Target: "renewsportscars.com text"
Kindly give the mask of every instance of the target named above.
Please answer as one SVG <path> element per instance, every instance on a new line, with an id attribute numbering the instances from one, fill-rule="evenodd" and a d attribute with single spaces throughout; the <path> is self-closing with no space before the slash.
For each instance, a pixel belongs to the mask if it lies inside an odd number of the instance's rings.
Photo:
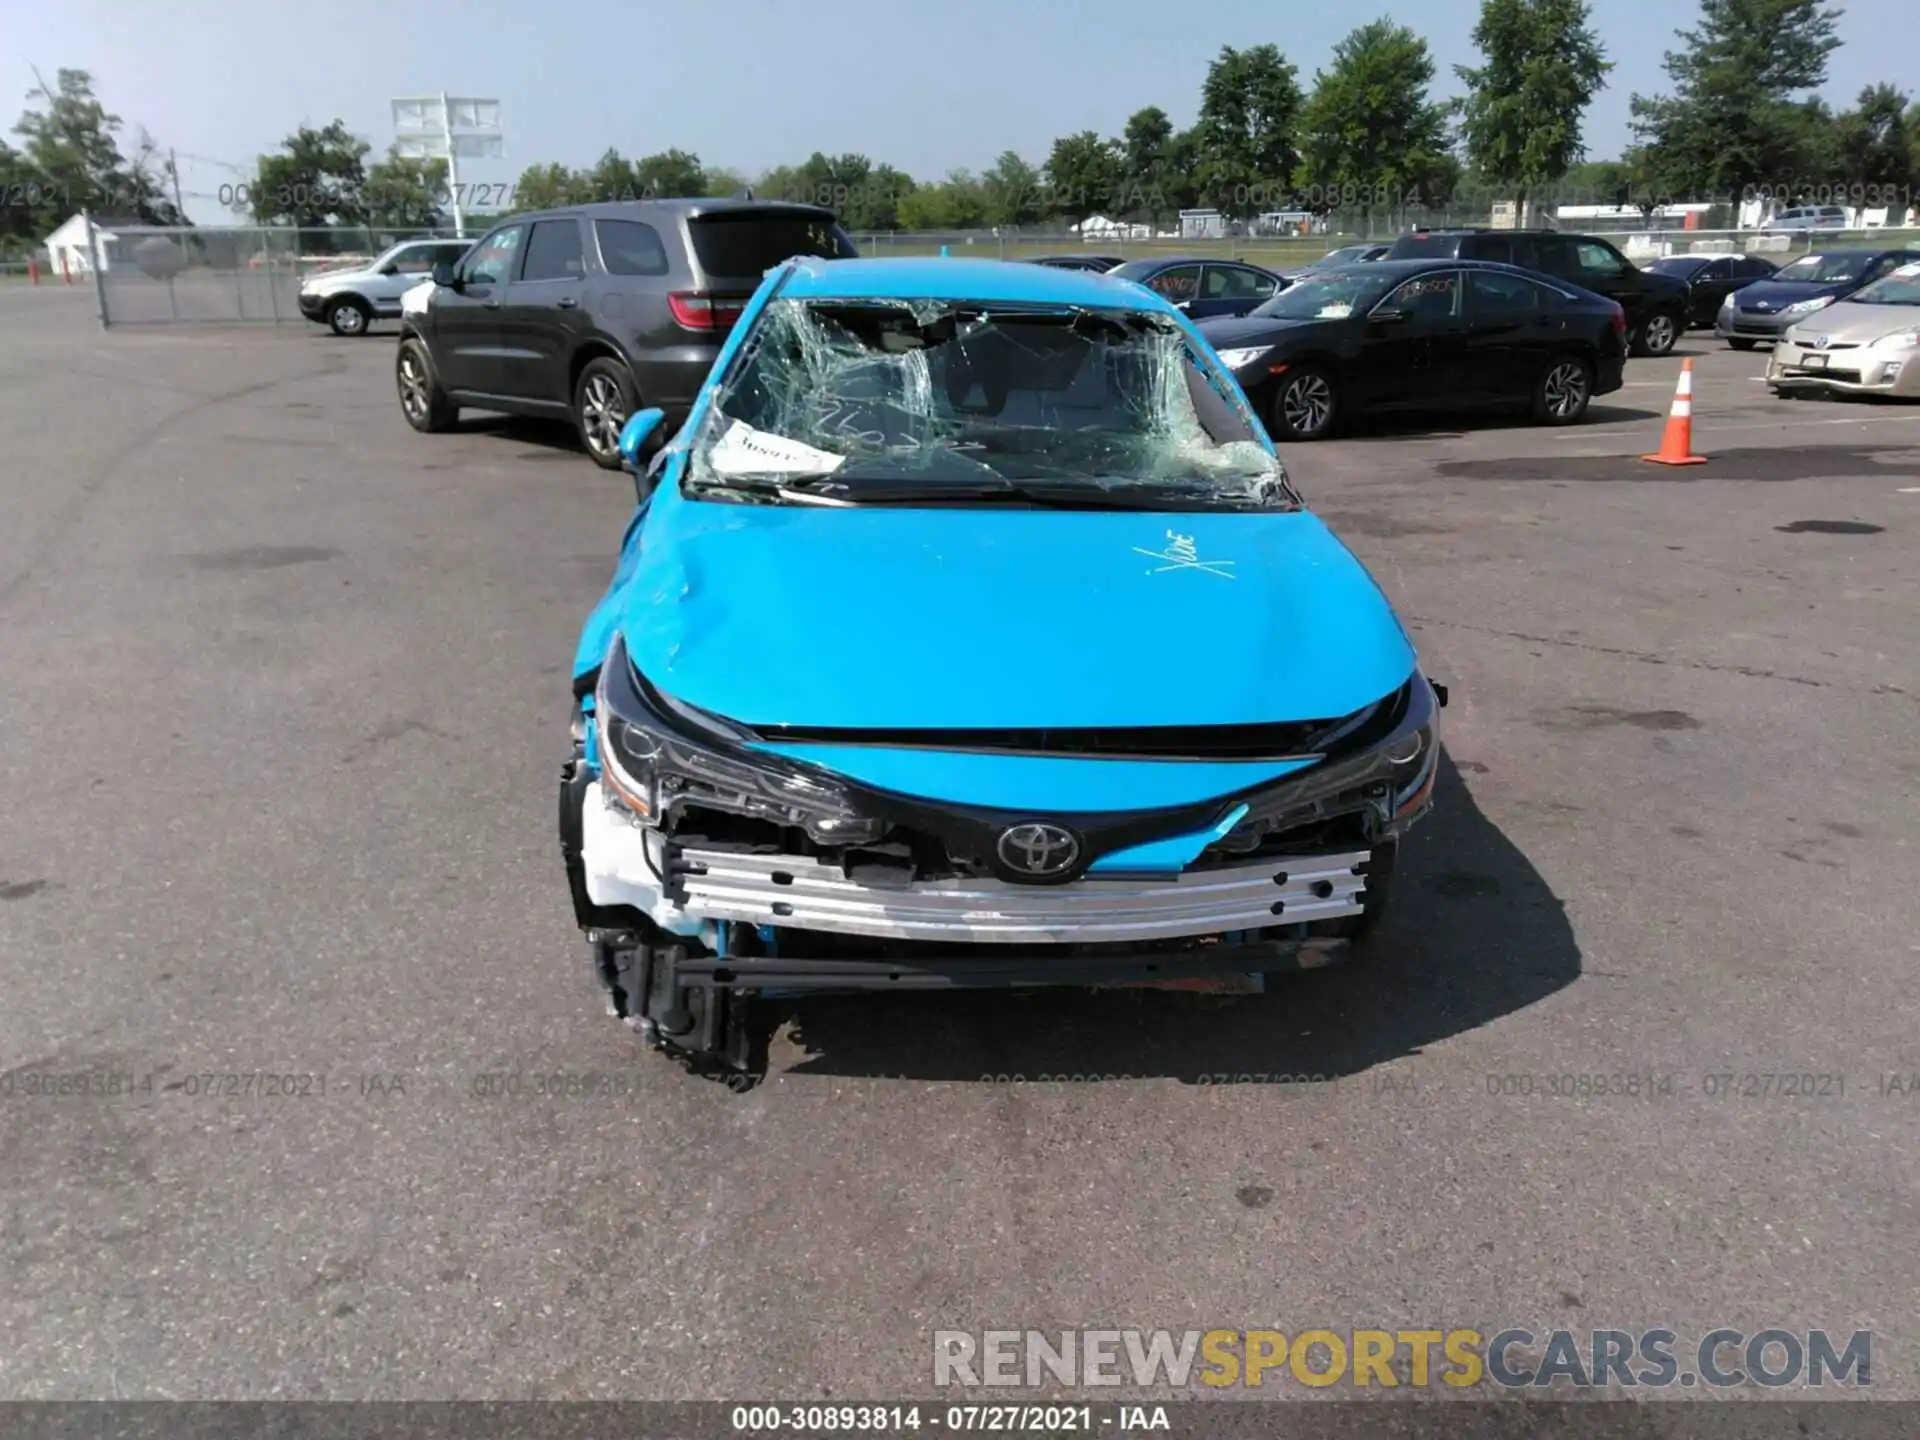
<path id="1" fill-rule="evenodd" d="M 939 1387 L 1133 1386 L 1138 1389 L 1269 1386 L 1547 1389 L 1551 1387 L 1702 1388 L 1825 1386 L 1870 1387 L 1872 1332 L 1858 1331 L 1842 1336 L 1821 1330 L 1715 1328 L 1691 1341 L 1668 1329 L 1535 1332 L 1521 1327 L 1488 1331 L 1457 1327 L 1426 1329 L 1215 1330 L 939 1331 L 934 1334 L 934 1382 Z"/>

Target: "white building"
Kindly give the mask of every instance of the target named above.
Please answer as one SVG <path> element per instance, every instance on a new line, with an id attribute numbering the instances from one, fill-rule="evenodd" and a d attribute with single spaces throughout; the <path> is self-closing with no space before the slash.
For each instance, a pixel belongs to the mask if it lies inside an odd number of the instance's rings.
<path id="1" fill-rule="evenodd" d="M 46 238 L 45 247 L 51 269 L 54 273 L 89 274 L 92 269 L 92 258 L 88 242 L 86 217 L 76 213 Z M 135 216 L 95 216 L 94 221 L 95 240 L 99 249 L 102 271 L 110 271 L 115 261 L 126 261 L 130 257 L 117 232 L 121 229 L 141 227 L 144 223 Z"/>

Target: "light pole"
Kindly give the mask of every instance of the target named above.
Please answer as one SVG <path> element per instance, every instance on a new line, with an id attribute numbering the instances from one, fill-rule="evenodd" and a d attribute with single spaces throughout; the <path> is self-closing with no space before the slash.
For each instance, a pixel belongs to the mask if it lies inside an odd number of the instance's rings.
<path id="1" fill-rule="evenodd" d="M 412 158 L 441 158 L 447 162 L 449 197 L 457 236 L 465 236 L 465 209 L 457 164 L 459 158 L 500 158 L 504 151 L 499 100 L 450 96 L 443 91 L 436 96 L 393 99 L 392 107 L 397 153 Z"/>

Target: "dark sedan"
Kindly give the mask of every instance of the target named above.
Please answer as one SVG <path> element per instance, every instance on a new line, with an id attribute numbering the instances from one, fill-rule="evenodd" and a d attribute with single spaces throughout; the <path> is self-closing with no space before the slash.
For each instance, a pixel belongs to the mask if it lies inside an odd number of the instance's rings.
<path id="1" fill-rule="evenodd" d="M 1902 265 L 1920 260 L 1920 250 L 1832 249 L 1801 256 L 1766 279 L 1752 283 L 1724 301 L 1715 321 L 1715 332 L 1734 349 L 1752 349 L 1757 342 L 1778 340 L 1784 331 L 1818 311 L 1849 296 Z"/>
<path id="2" fill-rule="evenodd" d="M 1726 298 L 1754 282 L 1772 278 L 1779 267 L 1772 262 L 1757 256 L 1696 254 L 1663 257 L 1650 262 L 1643 268 L 1679 279 L 1687 285 L 1690 299 L 1687 323 L 1690 327 L 1711 328 Z"/>
<path id="3" fill-rule="evenodd" d="M 1026 262 L 1050 267 L 1086 271 L 1097 273 L 1105 273 L 1124 263 L 1124 257 L 1108 255 L 1076 254 L 1060 254 L 1029 258 Z"/>
<path id="4" fill-rule="evenodd" d="M 1200 327 L 1278 440 L 1314 440 L 1329 434 L 1339 421 L 1361 411 L 1515 404 L 1527 406 L 1540 423 L 1562 425 L 1582 419 L 1592 398 L 1621 388 L 1628 331 L 1621 306 L 1599 295 L 1507 265 L 1473 261 L 1383 260 L 1306 277 L 1242 319 L 1208 321 Z"/>
<path id="5" fill-rule="evenodd" d="M 1307 264 L 1291 267 L 1280 273 L 1290 281 L 1299 279 L 1309 274 L 1344 268 L 1353 265 L 1370 263 L 1384 257 L 1391 247 L 1385 243 L 1346 246 L 1336 249 Z"/>
<path id="6" fill-rule="evenodd" d="M 1242 261 L 1207 257 L 1164 256 L 1130 261 L 1109 272 L 1116 278 L 1136 281 L 1159 294 L 1194 320 L 1243 316 L 1287 287 L 1289 282 L 1271 270 Z"/>

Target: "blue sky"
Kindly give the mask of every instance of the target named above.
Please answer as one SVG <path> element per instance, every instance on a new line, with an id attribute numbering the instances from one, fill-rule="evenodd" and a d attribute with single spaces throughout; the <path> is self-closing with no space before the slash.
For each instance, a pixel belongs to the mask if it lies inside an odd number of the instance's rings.
<path id="1" fill-rule="evenodd" d="M 709 7 L 642 0 L 569 0 L 563 4 L 428 4 L 421 0 L 331 0 L 311 5 L 174 0 L 129 14 L 128 0 L 0 0 L 0 76 L 16 93 L 0 99 L 9 127 L 34 83 L 29 65 L 90 69 L 107 107 L 180 151 L 243 167 L 302 122 L 321 125 L 339 116 L 382 151 L 391 138 L 389 98 L 443 90 L 502 101 L 507 158 L 462 165 L 462 183 L 509 181 L 533 161 L 588 165 L 610 145 L 634 156 L 674 146 L 749 174 L 817 150 L 865 153 L 922 179 L 984 166 L 1009 147 L 1040 163 L 1055 136 L 1088 128 L 1114 135 L 1138 106 L 1159 103 L 1179 125 L 1192 120 L 1206 67 L 1222 46 L 1276 42 L 1299 68 L 1304 86 L 1347 30 L 1387 14 L 1425 35 L 1438 62 L 1440 94 L 1453 90 L 1452 64 L 1470 62 L 1478 0 L 1420 0 L 1420 4 L 1281 5 L 1229 0 L 1189 7 L 1160 0 L 993 0 L 853 5 L 744 0 Z M 1697 7 L 1668 0 L 1598 0 L 1596 21 L 1617 69 L 1587 118 L 1589 151 L 1603 159 L 1626 142 L 1628 95 L 1662 86 L 1661 55 Z M 1827 94 L 1843 104 L 1865 83 L 1920 74 L 1920 39 L 1898 0 L 1851 0 Z M 216 165 L 182 158 L 183 188 L 210 196 L 238 177 Z M 188 198 L 188 212 L 203 223 L 225 218 L 218 201 Z"/>

